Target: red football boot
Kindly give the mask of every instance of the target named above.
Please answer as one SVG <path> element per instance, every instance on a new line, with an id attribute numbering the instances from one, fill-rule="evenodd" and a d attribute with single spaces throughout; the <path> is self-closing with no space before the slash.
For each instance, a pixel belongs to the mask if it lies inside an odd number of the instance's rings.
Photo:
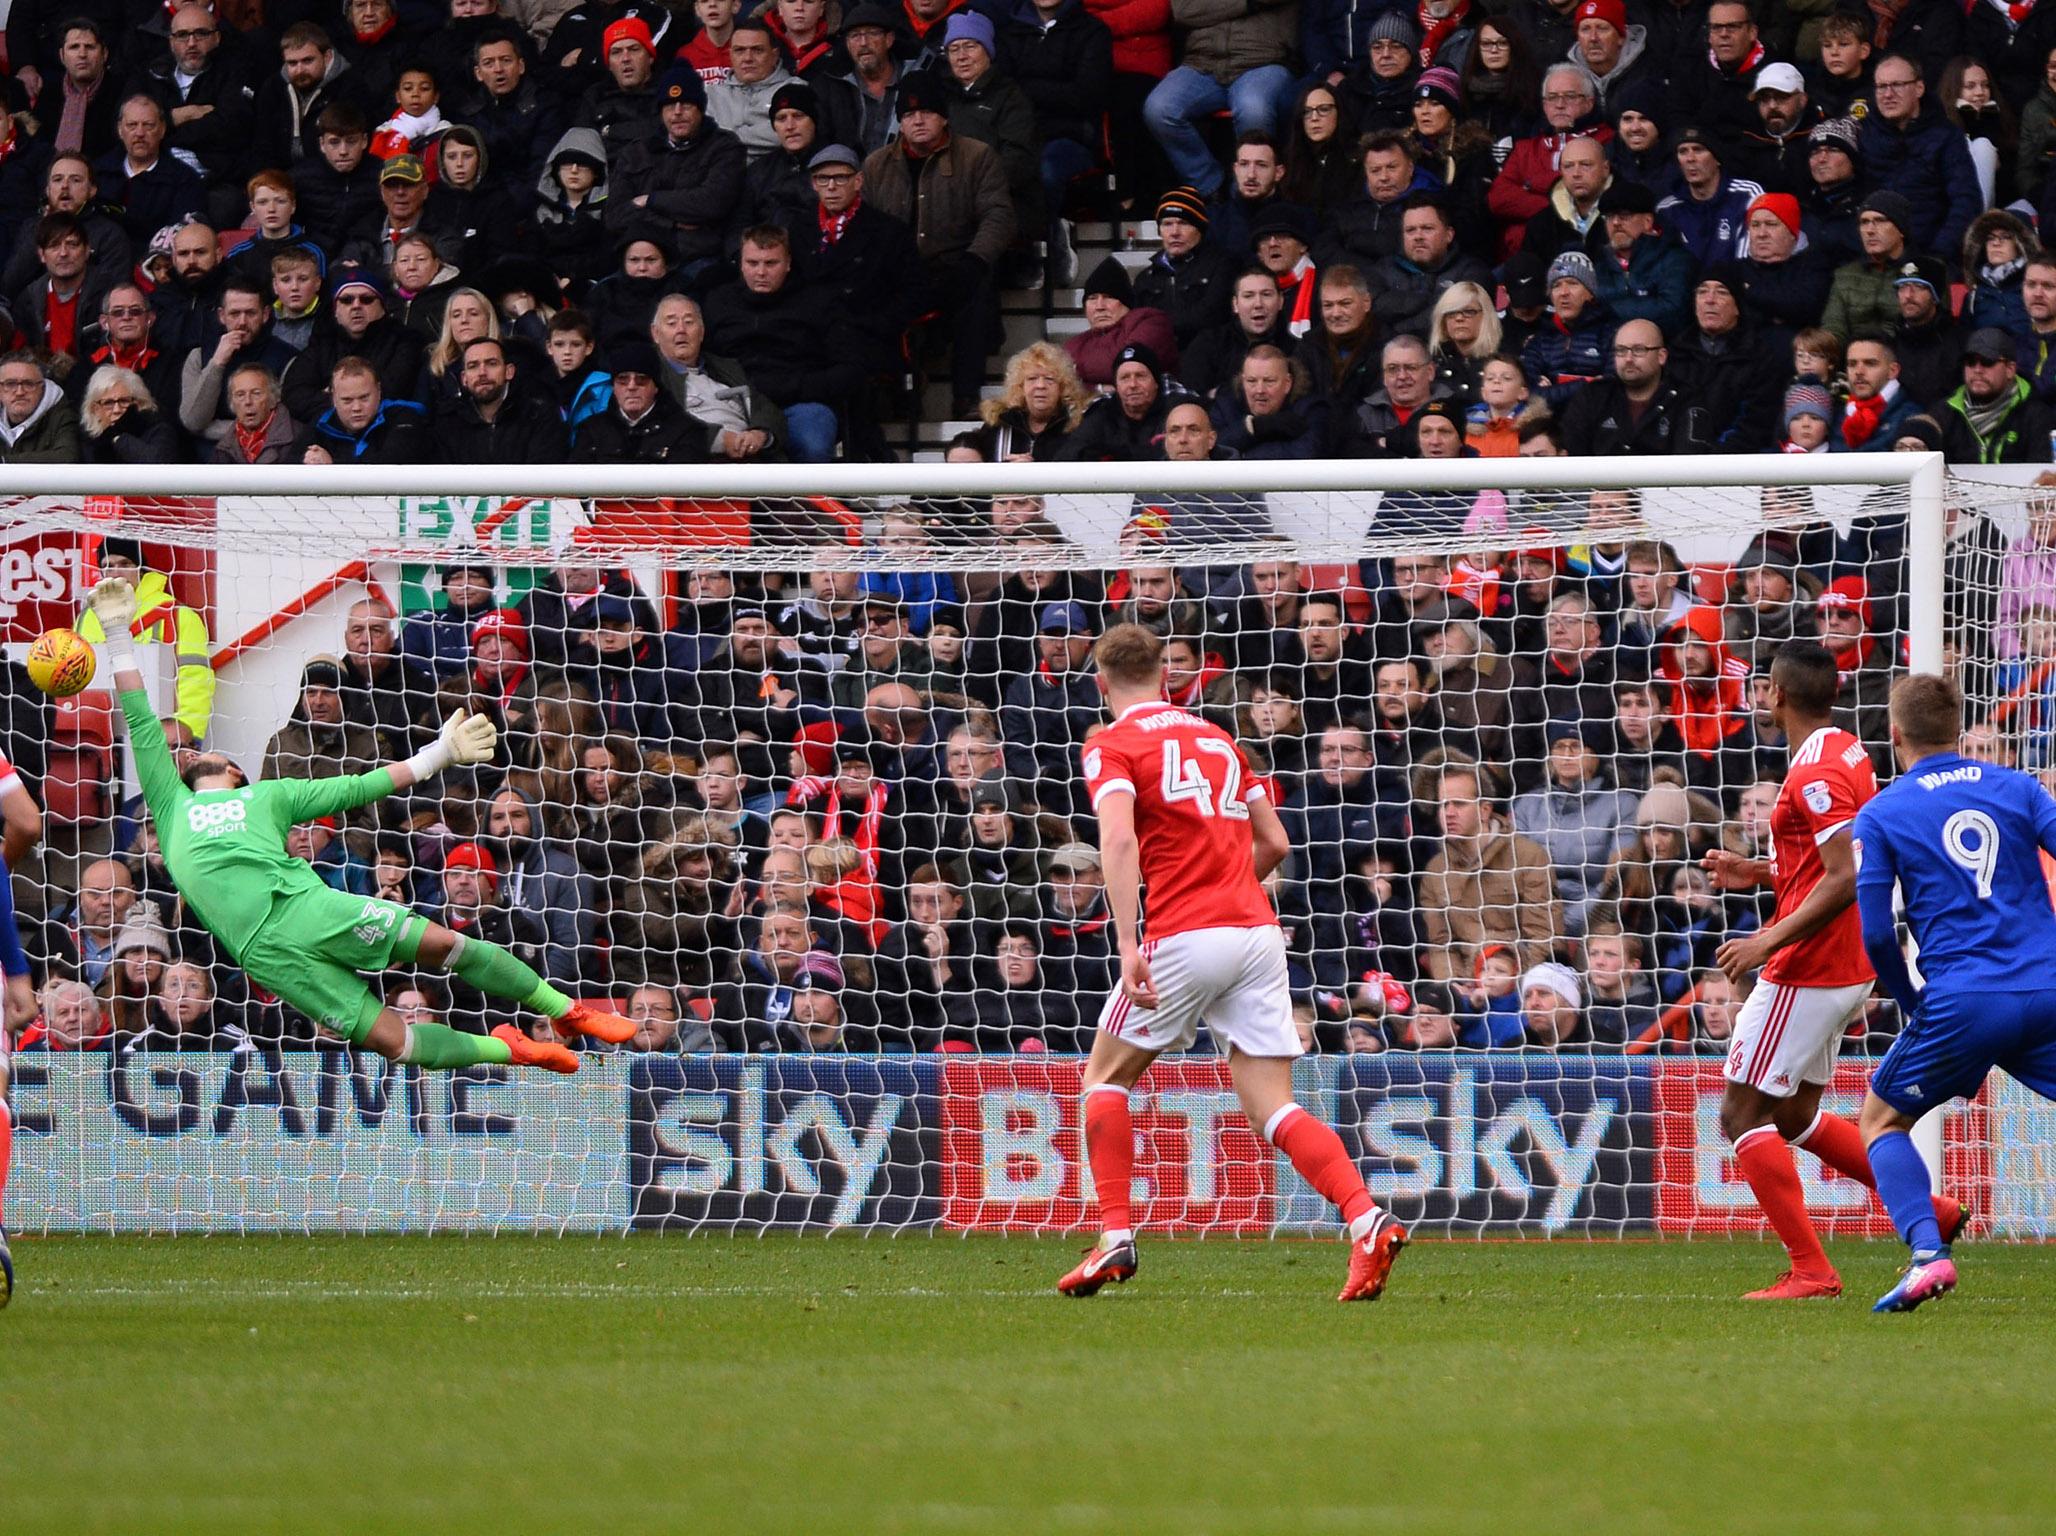
<path id="1" fill-rule="evenodd" d="M 579 1065 L 577 1055 L 560 1044 L 535 1040 L 512 1025 L 501 1025 L 492 1030 L 492 1035 L 510 1046 L 513 1064 L 538 1067 L 562 1074 L 576 1073 Z"/>
<path id="2" fill-rule="evenodd" d="M 1062 1294 L 1075 1297 L 1091 1297 L 1108 1283 L 1126 1283 L 1138 1270 L 1138 1257 L 1133 1241 L 1124 1241 L 1108 1246 L 1095 1245 L 1086 1251 L 1085 1259 L 1058 1282 L 1057 1288 Z"/>
<path id="3" fill-rule="evenodd" d="M 1843 1288 L 1838 1276 L 1832 1272 L 1822 1276 L 1810 1276 L 1787 1270 L 1770 1286 L 1747 1293 L 1743 1299 L 1760 1300 L 1790 1300 L 1829 1299 L 1841 1296 Z"/>
<path id="4" fill-rule="evenodd" d="M 1382 1294 L 1397 1256 L 1410 1240 L 1409 1235 L 1396 1218 L 1381 1210 L 1371 1230 L 1363 1238 L 1352 1243 L 1347 1281 L 1337 1299 L 1342 1302 L 1375 1300 Z"/>
<path id="5" fill-rule="evenodd" d="M 586 1036 L 611 1044 L 623 1044 L 632 1039 L 637 1027 L 633 1022 L 618 1015 L 593 1008 L 583 1002 L 574 1002 L 569 1012 L 552 1022 L 558 1033 L 567 1037 Z"/>

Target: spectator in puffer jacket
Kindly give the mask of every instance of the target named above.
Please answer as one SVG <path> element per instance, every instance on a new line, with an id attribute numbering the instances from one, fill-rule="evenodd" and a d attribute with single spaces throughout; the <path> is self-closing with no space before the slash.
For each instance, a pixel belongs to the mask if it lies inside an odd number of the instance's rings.
<path id="1" fill-rule="evenodd" d="M 1609 373 L 1614 320 L 1597 296 L 1598 280 L 1591 258 L 1575 251 L 1559 256 L 1549 269 L 1547 285 L 1553 312 L 1524 347 L 1521 359 L 1531 381 L 1554 411 L 1560 411 L 1582 386 Z"/>
<path id="2" fill-rule="evenodd" d="M 1115 361 L 1126 347 L 1137 344 L 1149 347 L 1167 371 L 1176 371 L 1180 349 L 1170 317 L 1158 309 L 1138 305 L 1133 285 L 1118 257 L 1109 254 L 1092 273 L 1083 290 L 1083 310 L 1090 329 L 1067 339 L 1063 346 L 1085 384 L 1100 389 L 1112 387 Z"/>
<path id="3" fill-rule="evenodd" d="M 1923 104 L 1927 88 L 1919 64 L 1901 54 L 1886 54 L 1873 68 L 1872 110 L 1863 120 L 1858 139 L 1869 184 L 1906 198 L 1913 220 L 1904 228 L 1911 249 L 1957 259 L 1966 231 L 1983 206 L 1978 177 L 1964 134 L 1935 106 Z"/>

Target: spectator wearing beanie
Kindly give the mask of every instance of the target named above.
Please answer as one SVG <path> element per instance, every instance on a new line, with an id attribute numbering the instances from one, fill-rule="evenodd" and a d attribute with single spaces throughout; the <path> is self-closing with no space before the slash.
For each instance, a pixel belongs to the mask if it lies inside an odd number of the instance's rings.
<path id="1" fill-rule="evenodd" d="M 1099 390 L 1112 387 L 1115 361 L 1128 346 L 1139 344 L 1150 348 L 1166 370 L 1176 371 L 1179 347 L 1170 318 L 1160 309 L 1139 306 L 1127 270 L 1116 255 L 1108 255 L 1093 272 L 1083 290 L 1083 307 L 1089 330 L 1068 338 L 1063 345 L 1085 385 Z"/>
<path id="2" fill-rule="evenodd" d="M 1811 244 L 1831 268 L 1861 257 L 1864 252 L 1858 234 L 1858 219 L 1863 197 L 1858 123 L 1847 117 L 1828 120 L 1813 130 L 1808 139 L 1808 179 L 1800 191 L 1802 213 Z"/>
<path id="3" fill-rule="evenodd" d="M 687 413 L 660 381 L 669 370 L 654 346 L 645 341 L 628 343 L 616 349 L 606 363 L 611 389 L 608 407 L 580 423 L 572 455 L 577 462 L 607 464 L 705 463 L 714 458 L 712 429 Z"/>
<path id="4" fill-rule="evenodd" d="M 902 77 L 897 92 L 901 137 L 867 157 L 863 170 L 866 195 L 880 210 L 912 226 L 932 295 L 949 322 L 953 416 L 963 419 L 975 415 L 987 359 L 1002 337 L 993 271 L 1015 237 L 1016 227 L 1003 164 L 987 145 L 951 133 L 948 92 L 939 77 L 918 71 Z"/>
<path id="5" fill-rule="evenodd" d="M 894 37 L 904 12 L 897 6 L 888 7 L 877 0 L 861 0 L 843 11 L 839 58 L 833 72 L 815 82 L 828 114 L 827 132 L 865 156 L 884 146 L 897 130 L 896 89 L 900 76 L 910 68 L 894 55 Z"/>
<path id="6" fill-rule="evenodd" d="M 1616 131 L 1607 148 L 1615 182 L 1634 182 L 1648 188 L 1658 200 L 1680 192 L 1682 185 L 1666 134 L 1672 120 L 1667 95 L 1660 81 L 1643 77 L 1618 88 L 1609 97 L 1607 114 Z"/>
<path id="7" fill-rule="evenodd" d="M 736 222 L 743 228 L 772 224 L 785 228 L 795 241 L 795 255 L 816 229 L 816 198 L 809 165 L 817 152 L 825 146 L 821 138 L 822 107 L 814 87 L 799 78 L 782 85 L 770 100 L 770 122 L 778 146 L 770 153 L 751 159 L 746 168 L 743 195 Z"/>
<path id="8" fill-rule="evenodd" d="M 1042 236 L 1046 224 L 1041 166 L 1042 148 L 1034 106 L 1020 86 L 993 65 L 998 44 L 992 20 L 967 8 L 950 15 L 944 34 L 944 65 L 939 77 L 946 79 L 949 127 L 953 136 L 985 143 L 997 153 L 1005 172 L 1020 238 L 1033 239 Z"/>
<path id="9" fill-rule="evenodd" d="M 1702 266 L 1745 254 L 1747 208 L 1764 189 L 1753 182 L 1739 180 L 1727 174 L 1724 163 L 1730 151 L 1703 126 L 1688 125 L 1677 132 L 1673 146 L 1684 190 L 1659 202 L 1658 213 Z"/>
<path id="10" fill-rule="evenodd" d="M 1792 384 L 1786 391 L 1783 399 L 1781 452 L 1791 454 L 1825 452 L 1832 418 L 1832 401 L 1825 387 L 1808 381 Z"/>
<path id="11" fill-rule="evenodd" d="M 1721 264 L 1719 270 L 1749 315 L 1783 346 L 1797 330 L 1818 324 L 1834 278 L 1824 258 L 1807 243 L 1798 198 L 1786 193 L 1766 193 L 1752 201 L 1747 212 L 1747 254 L 1741 262 Z"/>
<path id="12" fill-rule="evenodd" d="M 1619 91 L 1654 77 L 1646 26 L 1629 24 L 1624 0 L 1581 0 L 1572 13 L 1577 35 L 1570 56 L 1585 67 L 1597 83 L 1600 108 L 1610 114 Z"/>
<path id="13" fill-rule="evenodd" d="M 1863 256 L 1836 269 L 1820 324 L 1844 341 L 1865 332 L 1894 333 L 1900 317 L 1894 288 L 1912 253 L 1906 235 L 1914 217 L 1905 197 L 1890 191 L 1877 191 L 1863 201 L 1856 225 Z"/>
<path id="14" fill-rule="evenodd" d="M 705 111 L 715 124 L 740 139 L 751 162 L 773 152 L 778 147 L 771 121 L 771 102 L 780 88 L 796 78 L 786 66 L 775 35 L 762 20 L 749 20 L 736 24 L 729 41 L 731 71 L 727 78 L 705 87 Z"/>
<path id="15" fill-rule="evenodd" d="M 411 397 L 421 373 L 425 340 L 390 313 L 392 298 L 386 283 L 371 269 L 346 262 L 330 267 L 326 311 L 305 348 L 285 366 L 279 386 L 290 413 L 302 422 L 311 422 L 327 407 L 332 369 L 345 358 L 358 357 L 370 363 L 378 374 L 382 393 L 391 400 Z"/>
<path id="16" fill-rule="evenodd" d="M 1222 187 L 1224 173 L 1198 126 L 1223 109 L 1231 113 L 1235 133 L 1277 132 L 1280 114 L 1294 92 L 1293 66 L 1299 43 L 1300 7 L 1290 4 L 1200 8 L 1183 34 L 1183 63 L 1169 71 L 1144 101 L 1143 115 L 1146 126 L 1164 150 L 1178 183 L 1194 186 L 1210 199 Z"/>
<path id="17" fill-rule="evenodd" d="M 427 612 L 410 615 L 400 623 L 400 647 L 403 660 L 441 679 L 463 674 L 471 664 L 472 627 L 494 609 L 496 571 L 490 560 L 461 558 L 441 567 L 439 574 L 440 604 Z"/>
<path id="18" fill-rule="evenodd" d="M 1731 277 L 1735 262 L 1710 269 L 1694 287 L 1691 324 L 1670 343 L 1667 370 L 1694 403 L 1703 434 L 1716 452 L 1768 451 L 1776 441 L 1776 412 L 1780 386 L 1790 373 L 1790 340 L 1765 334 L 1754 316 L 1745 310 Z"/>
<path id="19" fill-rule="evenodd" d="M 1902 226 L 1910 249 L 1956 257 L 1968 228 L 1983 206 L 1978 175 L 1963 132 L 1947 119 L 1938 104 L 1927 103 L 1922 67 L 1911 59 L 1893 52 L 1877 60 L 1873 69 L 1872 108 L 1859 129 L 1859 145 L 1870 185 L 1904 198 L 1912 221 Z"/>
<path id="20" fill-rule="evenodd" d="M 1629 181 L 1610 186 L 1598 202 L 1604 238 L 1593 258 L 1599 297 L 1617 321 L 1640 318 L 1653 321 L 1668 336 L 1682 331 L 1690 314 L 1694 262 L 1674 233 L 1659 225 L 1654 194 L 1641 184 Z"/>
<path id="21" fill-rule="evenodd" d="M 1549 268 L 1546 281 L 1552 312 L 1523 348 L 1522 365 L 1551 409 L 1559 414 L 1580 388 L 1611 373 L 1614 322 L 1597 296 L 1598 279 L 1591 259 L 1578 251 L 1559 255 Z"/>
<path id="22" fill-rule="evenodd" d="M 674 31 L 674 13 L 657 0 L 579 0 L 550 28 L 542 53 L 549 83 L 562 95 L 573 96 L 607 77 L 615 43 L 632 36 L 653 58 L 674 56 L 682 39 L 680 32 Z M 632 21 L 640 31 L 626 32 L 619 30 Z M 578 61 L 566 62 L 574 51 Z"/>
<path id="23" fill-rule="evenodd" d="M 1412 127 L 1411 104 L 1419 69 L 1420 32 L 1412 18 L 1412 9 L 1393 6 L 1377 10 L 1364 33 L 1364 56 L 1338 84 L 1345 120 L 1354 122 L 1360 132 L 1401 131 Z"/>
<path id="24" fill-rule="evenodd" d="M 641 229 L 656 233 L 679 260 L 672 277 L 689 281 L 722 254 L 725 233 L 741 201 L 746 164 L 745 148 L 735 135 L 715 125 L 706 112 L 706 92 L 695 69 L 676 63 L 661 77 L 656 93 L 660 131 L 652 137 L 639 138 L 617 154 L 606 214 L 607 227 L 618 239 Z"/>
<path id="25" fill-rule="evenodd" d="M 1973 327 L 1959 325 L 1950 313 L 1952 293 L 1945 264 L 1934 256 L 1919 256 L 1902 264 L 1893 286 L 1900 319 L 1894 337 L 1902 385 L 1914 400 L 1925 403 L 1943 401 L 1961 380 L 1960 357 L 1964 335 Z"/>
<path id="26" fill-rule="evenodd" d="M 1174 187 L 1160 197 L 1156 211 L 1161 247 L 1132 279 L 1136 305 L 1162 311 L 1169 316 L 1180 351 L 1203 331 L 1228 319 L 1233 288 L 1240 265 L 1236 255 L 1209 239 L 1209 212 L 1204 198 L 1193 187 Z"/>
<path id="27" fill-rule="evenodd" d="M 652 21 L 631 13 L 605 26 L 597 50 L 584 53 L 581 63 L 593 62 L 601 72 L 587 79 L 573 119 L 575 125 L 596 129 L 605 141 L 611 161 L 617 161 L 625 146 L 649 135 L 658 58 Z M 551 39 L 553 53 L 564 34 L 561 26 Z"/>

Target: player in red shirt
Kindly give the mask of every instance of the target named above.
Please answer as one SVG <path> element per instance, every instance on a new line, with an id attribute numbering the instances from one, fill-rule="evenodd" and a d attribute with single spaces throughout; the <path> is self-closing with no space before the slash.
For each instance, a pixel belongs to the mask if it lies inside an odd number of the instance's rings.
<path id="1" fill-rule="evenodd" d="M 1862 743 L 1831 721 L 1840 677 L 1832 654 L 1811 640 L 1792 640 L 1781 646 L 1770 673 L 1771 719 L 1792 746 L 1788 772 L 1771 816 L 1772 858 L 1767 864 L 1716 848 L 1703 861 L 1718 887 L 1736 892 L 1771 883 L 1777 893 L 1774 920 L 1757 933 L 1730 940 L 1717 953 L 1718 964 L 1738 987 L 1752 971 L 1761 971 L 1736 1020 L 1727 1059 L 1721 1122 L 1744 1177 L 1788 1253 L 1791 1265 L 1771 1286 L 1749 1293 L 1749 1299 L 1806 1299 L 1838 1296 L 1842 1288 L 1811 1221 L 1791 1147 L 1803 1147 L 1838 1172 L 1876 1188 L 1856 1124 L 1819 1109 L 1823 1088 L 1831 1081 L 1842 1036 L 1869 999 L 1876 979 L 1863 949 L 1854 898 L 1856 871 L 1852 826 L 1856 813 L 1877 791 L 1873 765 Z M 1937 1198 L 1937 1220 L 1951 1237 L 1964 1221 L 1959 1202 Z"/>
<path id="2" fill-rule="evenodd" d="M 1190 1046 L 1203 1019 L 1228 1057 L 1231 1080 L 1249 1122 L 1317 1191 L 1340 1208 L 1352 1244 L 1348 1278 L 1338 1300 L 1372 1300 L 1381 1293 L 1407 1232 L 1374 1202 L 1336 1132 L 1298 1106 L 1292 1096 L 1291 1063 L 1301 1052 L 1291 1013 L 1283 933 L 1260 881 L 1289 853 L 1289 842 L 1268 795 L 1227 733 L 1163 698 L 1162 641 L 1140 626 L 1125 623 L 1108 630 L 1095 647 L 1099 676 L 1115 721 L 1083 749 L 1084 774 L 1099 822 L 1103 869 L 1121 967 L 1121 986 L 1106 999 L 1082 1084 L 1084 1136 L 1105 1230 L 1084 1261 L 1058 1283 L 1062 1293 L 1083 1297 L 1133 1276 L 1138 1264 L 1129 1208 L 1135 1148 L 1128 1093 L 1160 1053 Z"/>

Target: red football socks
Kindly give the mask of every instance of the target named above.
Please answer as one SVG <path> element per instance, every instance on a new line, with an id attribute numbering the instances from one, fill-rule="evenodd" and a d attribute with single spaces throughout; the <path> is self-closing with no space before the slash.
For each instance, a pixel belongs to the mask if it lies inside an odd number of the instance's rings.
<path id="1" fill-rule="evenodd" d="M 1339 1209 L 1345 1225 L 1376 1207 L 1361 1175 L 1335 1131 L 1295 1105 L 1290 1105 L 1273 1117 L 1263 1131 L 1273 1146 L 1285 1153 L 1295 1170 L 1316 1190 Z"/>
<path id="2" fill-rule="evenodd" d="M 1844 1118 L 1821 1112 L 1808 1130 L 1792 1143 L 1811 1153 L 1826 1166 L 1874 1191 L 1877 1183 L 1857 1124 Z M 1945 1230 L 1955 1222 L 1960 1211 L 1959 1202 L 1946 1195 L 1936 1195 L 1932 1199 L 1937 1220 Z"/>
<path id="3" fill-rule="evenodd" d="M 1101 1214 L 1102 1230 L 1116 1232 L 1133 1228 L 1130 1208 L 1134 1160 L 1134 1138 L 1128 1090 L 1105 1084 L 1087 1092 L 1083 1105 L 1084 1138 Z"/>
<path id="4" fill-rule="evenodd" d="M 1828 1276 L 1833 1272 L 1806 1209 L 1804 1191 L 1790 1148 L 1774 1125 L 1763 1125 L 1744 1133 L 1735 1144 L 1734 1156 L 1757 1201 L 1787 1251 L 1795 1274 L 1806 1276 Z"/>

